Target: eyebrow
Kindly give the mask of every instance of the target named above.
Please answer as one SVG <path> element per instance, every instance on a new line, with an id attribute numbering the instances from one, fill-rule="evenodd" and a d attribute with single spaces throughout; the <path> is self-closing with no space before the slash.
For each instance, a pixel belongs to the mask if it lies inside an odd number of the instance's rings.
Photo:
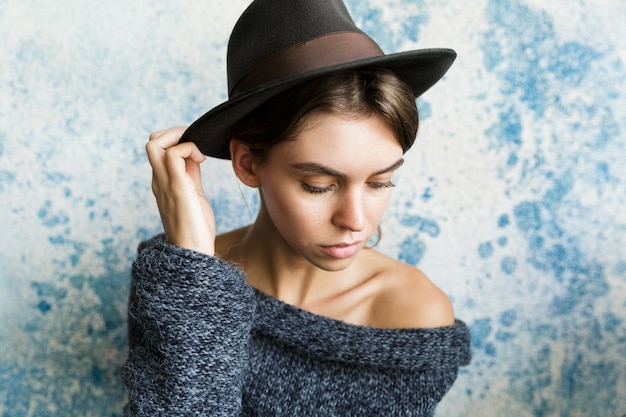
<path id="1" fill-rule="evenodd" d="M 301 163 L 297 164 L 293 164 L 292 167 L 300 171 L 323 175 L 327 175 L 342 178 L 346 178 L 346 174 L 340 172 L 320 164 L 314 163 Z M 380 175 L 397 170 L 399 168 L 404 164 L 404 159 L 401 158 L 389 166 L 373 173 L 369 176 L 375 176 Z"/>

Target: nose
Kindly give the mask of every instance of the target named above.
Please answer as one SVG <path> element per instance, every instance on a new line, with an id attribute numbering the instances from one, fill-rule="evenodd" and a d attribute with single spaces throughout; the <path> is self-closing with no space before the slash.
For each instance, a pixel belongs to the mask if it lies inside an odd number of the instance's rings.
<path id="1" fill-rule="evenodd" d="M 346 229 L 354 232 L 358 232 L 364 230 L 366 223 L 365 206 L 363 196 L 358 192 L 346 192 L 336 203 L 335 211 L 333 212 L 332 223 L 339 228 Z"/>

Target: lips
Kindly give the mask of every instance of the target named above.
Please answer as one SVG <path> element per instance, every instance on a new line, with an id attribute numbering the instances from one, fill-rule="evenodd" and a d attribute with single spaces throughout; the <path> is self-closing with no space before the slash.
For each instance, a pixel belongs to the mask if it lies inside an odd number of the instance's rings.
<path id="1" fill-rule="evenodd" d="M 335 258 L 339 259 L 343 259 L 352 257 L 358 253 L 361 248 L 361 241 L 357 242 L 336 244 L 338 245 L 323 246 L 321 247 L 323 252 L 329 256 Z"/>

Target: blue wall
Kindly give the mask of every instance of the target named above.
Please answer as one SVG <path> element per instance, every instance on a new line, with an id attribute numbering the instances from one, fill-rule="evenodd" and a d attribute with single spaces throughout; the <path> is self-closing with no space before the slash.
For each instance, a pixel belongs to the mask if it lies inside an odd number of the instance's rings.
<path id="1" fill-rule="evenodd" d="M 474 357 L 438 410 L 440 416 L 620 416 L 626 413 L 626 126 L 626 4 L 617 0 L 510 0 L 416 1 L 348 0 L 356 20 L 389 52 L 422 47 L 453 47 L 460 56 L 444 80 L 418 102 L 423 118 L 418 143 L 409 153 L 384 223 L 383 251 L 421 268 L 453 298 L 457 314 L 472 328 Z M 225 45 L 231 26 L 248 2 L 241 0 L 55 2 L 5 0 L 0 3 L 0 326 L 0 416 L 119 416 L 125 395 L 118 374 L 126 353 L 125 316 L 129 269 L 138 241 L 161 230 L 150 188 L 150 170 L 142 149 L 150 131 L 187 123 L 225 99 Z M 253 192 L 239 189 L 227 163 L 209 160 L 203 171 L 221 231 L 249 222 L 259 201 Z"/>

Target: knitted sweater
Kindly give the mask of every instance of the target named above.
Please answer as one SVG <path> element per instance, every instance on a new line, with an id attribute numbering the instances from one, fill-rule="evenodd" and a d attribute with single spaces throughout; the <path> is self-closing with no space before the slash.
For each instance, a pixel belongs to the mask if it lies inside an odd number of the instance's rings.
<path id="1" fill-rule="evenodd" d="M 168 244 L 159 236 L 140 245 L 139 256 L 134 263 L 129 306 L 129 357 L 121 372 L 130 396 L 125 412 L 129 416 L 432 416 L 436 405 L 454 382 L 459 366 L 469 364 L 469 331 L 459 320 L 453 326 L 429 329 L 383 329 L 353 325 L 311 313 L 280 301 L 249 287 L 242 272 L 221 260 Z"/>

